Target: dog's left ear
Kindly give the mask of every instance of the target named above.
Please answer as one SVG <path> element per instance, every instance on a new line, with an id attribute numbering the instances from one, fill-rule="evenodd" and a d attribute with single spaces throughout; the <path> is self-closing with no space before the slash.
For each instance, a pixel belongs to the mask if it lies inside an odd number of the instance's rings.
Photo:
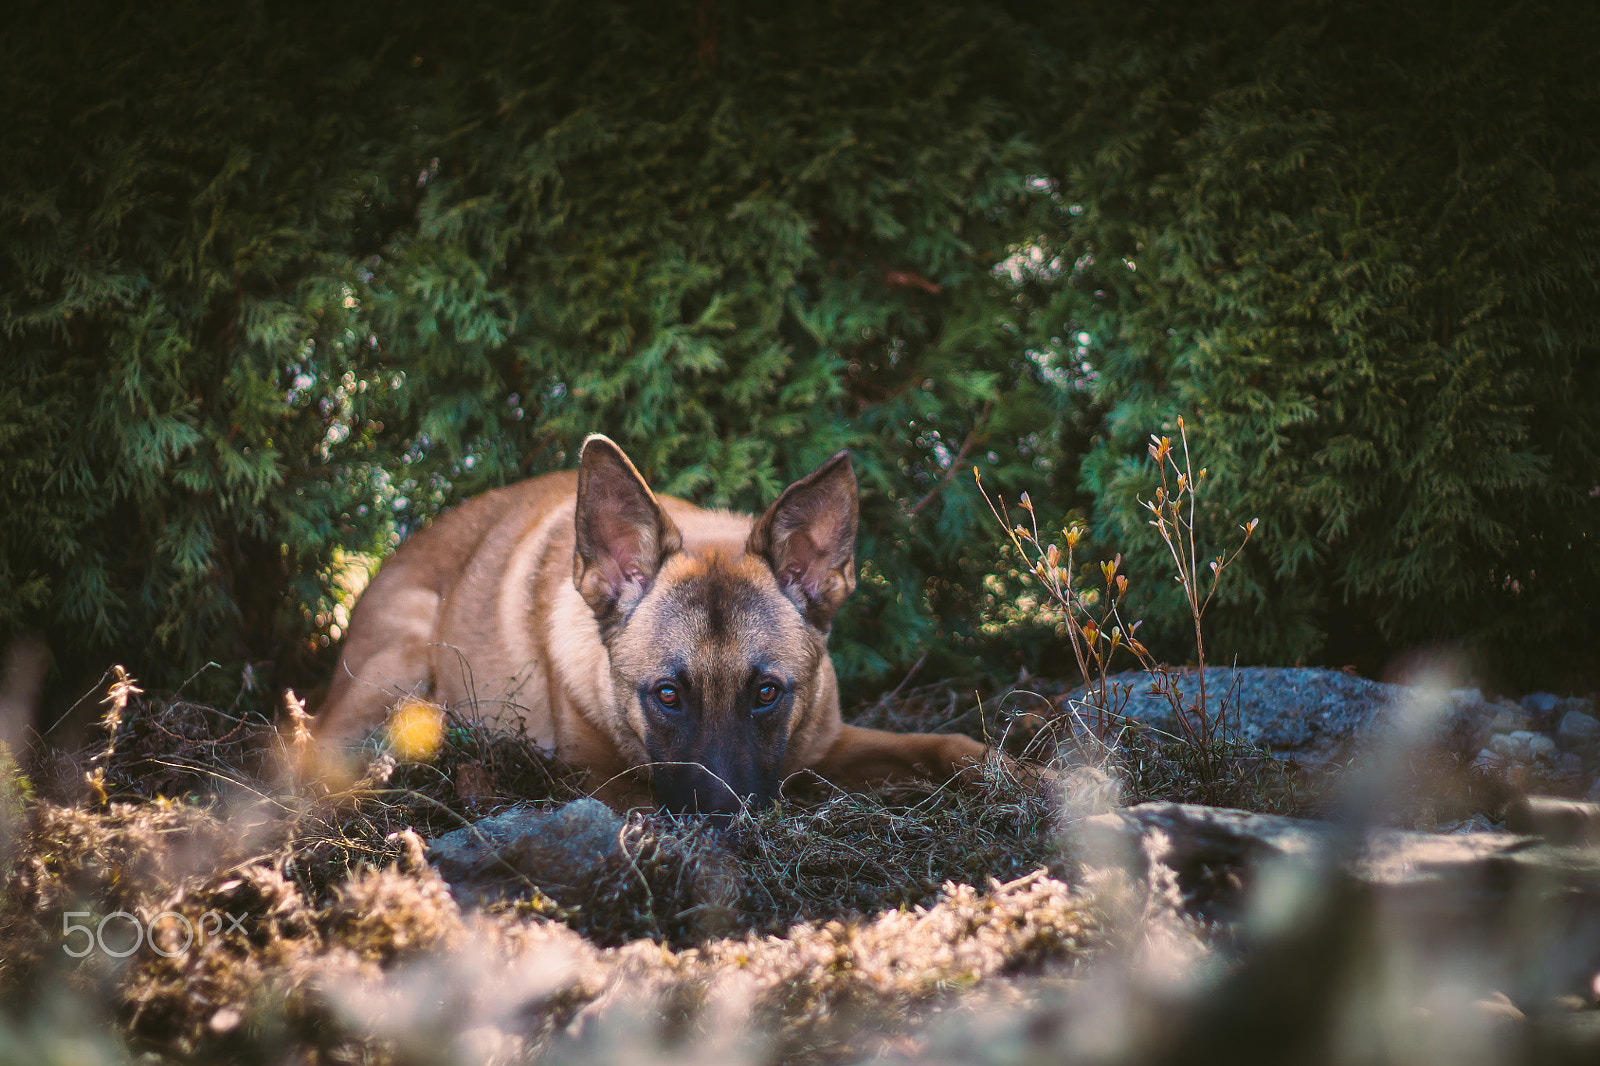
<path id="1" fill-rule="evenodd" d="M 858 522 L 858 488 L 848 451 L 840 451 L 816 470 L 788 487 L 754 526 L 746 545 L 747 553 L 765 559 L 786 596 L 794 602 L 813 626 L 826 632 L 839 608 L 856 586 L 854 547 Z"/>
<path id="2" fill-rule="evenodd" d="M 626 617 L 651 586 L 666 559 L 682 548 L 681 534 L 633 464 L 615 443 L 598 433 L 585 439 L 580 459 L 575 516 L 574 583 L 595 614 L 604 631 Z"/>

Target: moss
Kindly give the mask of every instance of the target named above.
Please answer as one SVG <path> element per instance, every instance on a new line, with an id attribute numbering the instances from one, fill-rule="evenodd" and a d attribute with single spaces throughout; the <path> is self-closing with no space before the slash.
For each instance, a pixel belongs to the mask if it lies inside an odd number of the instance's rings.
<path id="1" fill-rule="evenodd" d="M 812 784 L 721 832 L 704 821 L 630 812 L 618 853 L 577 898 L 558 904 L 536 893 L 465 914 L 424 858 L 422 840 L 518 802 L 561 804 L 574 796 L 573 775 L 522 735 L 452 718 L 435 761 L 401 764 L 375 750 L 364 778 L 336 791 L 292 788 L 275 729 L 192 703 L 135 697 L 84 752 L 56 760 L 58 780 L 69 782 L 96 768 L 108 802 L 83 794 L 29 799 L 0 914 L 0 996 L 14 1004 L 47 973 L 113 1007 L 106 1021 L 136 1051 L 192 1060 L 275 1061 L 311 1052 L 330 1061 L 407 1061 L 419 1032 L 394 1023 L 405 974 L 468 967 L 448 979 L 482 997 L 499 978 L 526 965 L 559 977 L 504 1025 L 529 1050 L 572 1038 L 566 1026 L 614 996 L 658 998 L 692 1030 L 736 976 L 787 1057 L 805 1059 L 864 1046 L 842 1017 L 875 1018 L 861 1033 L 890 1025 L 908 1005 L 1081 953 L 1091 924 L 1084 900 L 1042 868 L 1060 860 L 1052 808 L 1038 780 L 1018 779 L 996 762 L 971 788 L 906 785 L 848 796 Z M 121 909 L 155 924 L 150 939 L 125 961 L 62 958 L 58 925 L 68 908 L 102 915 Z"/>

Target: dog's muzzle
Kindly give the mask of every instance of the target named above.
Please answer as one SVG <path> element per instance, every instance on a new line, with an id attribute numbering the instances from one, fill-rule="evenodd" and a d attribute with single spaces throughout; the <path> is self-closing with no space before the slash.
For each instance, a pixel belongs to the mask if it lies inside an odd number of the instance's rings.
<path id="1" fill-rule="evenodd" d="M 708 768 L 699 764 L 682 764 L 658 769 L 655 776 L 655 792 L 657 801 L 672 814 L 703 814 L 722 821 L 730 820 L 745 810 L 755 811 L 765 808 L 775 800 L 776 784 L 756 779 L 761 775 L 748 772 L 742 774 L 728 767 Z"/>

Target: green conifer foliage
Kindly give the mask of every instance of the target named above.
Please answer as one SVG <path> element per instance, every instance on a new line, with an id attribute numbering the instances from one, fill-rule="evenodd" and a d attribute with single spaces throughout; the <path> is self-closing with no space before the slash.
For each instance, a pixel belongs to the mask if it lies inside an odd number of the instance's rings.
<path id="1" fill-rule="evenodd" d="M 148 678 L 172 683 L 213 660 L 229 664 L 290 657 L 335 544 L 371 544 L 380 527 L 341 511 L 368 492 L 373 473 L 360 458 L 370 439 L 329 443 L 342 376 L 370 368 L 341 334 L 340 294 L 360 233 L 367 116 L 341 107 L 367 93 L 371 62 L 329 67 L 326 55 L 268 25 L 259 13 L 195 4 L 167 19 L 139 6 L 86 18 L 70 5 L 34 5 L 4 35 L 5 152 L 0 160 L 0 344 L 0 479 L 7 505 L 0 526 L 0 640 L 24 629 L 46 634 L 62 667 L 98 674 L 113 656 Z M 314 365 L 315 381 L 297 386 L 297 373 Z"/>
<path id="2" fill-rule="evenodd" d="M 0 638 L 40 631 L 56 652 L 63 687 L 117 659 L 150 683 L 173 685 L 215 660 L 195 684 L 236 691 L 242 663 L 262 694 L 326 674 L 340 566 L 376 554 L 463 495 L 571 464 L 585 433 L 612 434 L 662 491 L 753 511 L 836 448 L 852 447 L 863 486 L 862 582 L 834 637 L 847 679 L 880 680 L 931 651 L 931 668 L 1049 666 L 1035 626 L 1006 632 L 1006 657 L 976 638 L 1006 595 L 983 584 L 1003 556 L 969 473 L 1061 520 L 1089 505 L 1104 550 L 1130 552 L 1138 590 L 1154 590 L 1160 573 L 1138 508 L 1144 436 L 1180 411 L 1191 417 L 1218 517 L 1263 519 L 1217 645 L 1255 660 L 1343 654 L 1337 634 L 1366 625 L 1385 644 L 1476 638 L 1513 651 L 1596 635 L 1596 392 L 1600 115 L 1589 54 L 1595 17 L 1558 4 L 1152 3 L 1056 9 L 1007 2 L 753 6 L 733 0 L 355 5 L 177 3 L 106 12 L 31 0 L 0 35 L 0 87 L 8 103 L 0 166 Z M 1149 596 L 1154 629 L 1178 604 Z"/>
<path id="3" fill-rule="evenodd" d="M 1057 145 L 1072 213 L 1061 225 L 1058 255 L 1078 264 L 1058 306 L 1090 339 L 1105 432 L 1083 466 L 1100 536 L 1109 543 L 1136 545 L 1133 572 L 1160 573 L 1160 552 L 1134 499 L 1151 491 L 1145 437 L 1185 412 L 1204 463 L 1219 548 L 1238 521 L 1262 518 L 1244 582 L 1235 582 L 1223 645 L 1249 661 L 1328 657 L 1380 667 L 1383 655 L 1419 643 L 1464 641 L 1500 655 L 1501 666 L 1568 661 L 1596 641 L 1593 601 L 1600 588 L 1600 334 L 1600 98 L 1592 45 L 1600 36 L 1596 13 L 1561 4 L 1209 4 L 1120 7 L 1079 31 L 1096 44 L 1073 70 L 1083 102 Z M 1182 617 L 1175 597 L 1146 601 L 1159 622 Z"/>
<path id="4" fill-rule="evenodd" d="M 329 663 L 305 660 L 327 638 L 338 551 L 376 552 L 471 491 L 570 465 L 585 433 L 612 434 L 662 491 L 753 510 L 838 447 L 853 448 L 864 489 L 863 583 L 835 641 L 847 677 L 873 677 L 948 639 L 971 618 L 992 535 L 951 470 L 982 460 L 1002 484 L 1035 484 L 1035 462 L 1059 467 L 1051 413 L 1060 400 L 1026 360 L 1010 287 L 992 266 L 1037 225 L 1039 198 L 1025 183 L 1035 161 L 1007 99 L 1026 99 L 1033 64 L 1016 59 L 1028 35 L 1001 12 L 933 7 L 908 20 L 890 6 L 808 7 L 760 18 L 695 5 L 413 5 L 290 19 L 278 5 L 181 5 L 85 23 L 71 8 L 36 6 L 0 44 L 11 130 L 0 166 L 0 327 L 8 353 L 0 379 L 0 463 L 8 505 L 0 524 L 0 635 L 41 630 L 64 665 L 95 673 L 114 658 L 155 684 L 176 684 L 210 660 L 225 664 L 194 683 L 232 689 L 246 661 L 263 682 L 309 684 Z"/>

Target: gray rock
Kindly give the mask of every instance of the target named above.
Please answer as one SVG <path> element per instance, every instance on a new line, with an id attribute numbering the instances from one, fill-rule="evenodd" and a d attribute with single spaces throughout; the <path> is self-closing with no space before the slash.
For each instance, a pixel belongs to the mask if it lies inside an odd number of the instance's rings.
<path id="1" fill-rule="evenodd" d="M 1481 722 L 1497 713 L 1475 690 L 1462 690 L 1424 707 L 1427 698 L 1407 687 L 1380 683 L 1336 671 L 1310 668 L 1210 668 L 1205 673 L 1208 701 L 1215 708 L 1237 683 L 1233 721 L 1241 738 L 1263 746 L 1281 756 L 1293 756 L 1313 762 L 1340 759 L 1363 743 L 1384 736 L 1414 711 L 1427 720 L 1432 739 L 1466 755 L 1481 745 Z M 1122 713 L 1154 728 L 1181 736 L 1181 725 L 1165 697 L 1151 694 L 1148 677 L 1140 670 L 1113 676 L 1112 682 L 1130 691 Z M 1180 690 L 1185 703 L 1198 694 L 1198 672 L 1178 672 Z"/>
<path id="2" fill-rule="evenodd" d="M 1535 763 L 1556 764 L 1561 754 L 1554 740 L 1545 734 L 1524 730 L 1492 735 L 1487 749 L 1502 763 L 1528 764 Z"/>
<path id="3" fill-rule="evenodd" d="M 1562 749 L 1583 758 L 1592 758 L 1600 754 L 1600 720 L 1580 710 L 1573 709 L 1564 712 L 1555 731 L 1555 740 Z"/>
<path id="4" fill-rule="evenodd" d="M 1525 743 L 1531 759 L 1552 764 L 1559 754 L 1555 741 L 1545 734 L 1525 731 L 1520 734 L 1525 737 Z"/>
<path id="5" fill-rule="evenodd" d="M 1088 863 L 1123 864 L 1141 873 L 1147 860 L 1144 845 L 1150 833 L 1161 832 L 1167 843 L 1161 860 L 1180 874 L 1207 869 L 1249 867 L 1270 860 L 1319 861 L 1341 858 L 1343 866 L 1361 880 L 1386 886 L 1449 878 L 1464 873 L 1492 875 L 1509 868 L 1557 866 L 1600 878 L 1600 856 L 1542 852 L 1535 837 L 1507 832 L 1433 833 L 1375 828 L 1355 835 L 1338 824 L 1187 804 L 1149 802 L 1119 811 L 1085 818 L 1075 826 L 1077 851 Z"/>
<path id="6" fill-rule="evenodd" d="M 1583 759 L 1578 754 L 1571 752 L 1564 752 L 1556 759 L 1555 766 L 1558 772 L 1568 776 L 1577 776 L 1582 774 L 1584 769 Z"/>
<path id="7" fill-rule="evenodd" d="M 1077 825 L 1074 851 L 1086 865 L 1121 865 L 1136 877 L 1147 877 L 1153 857 L 1174 872 L 1184 905 L 1216 920 L 1241 922 L 1247 933 L 1262 932 L 1264 944 L 1283 934 L 1285 914 L 1322 925 L 1298 924 L 1291 935 L 1302 939 L 1311 927 L 1349 942 L 1354 928 L 1365 928 L 1373 943 L 1402 944 L 1419 959 L 1470 958 L 1473 975 L 1494 988 L 1528 970 L 1530 958 L 1540 960 L 1539 986 L 1589 994 L 1600 955 L 1600 852 L 1538 836 L 1501 832 L 1422 833 L 1331 824 L 1172 803 L 1151 803 L 1084 819 Z M 1534 821 L 1579 840 L 1600 813 L 1600 805 L 1578 804 L 1579 811 L 1537 812 Z M 1332 890 L 1350 879 L 1361 884 L 1359 892 Z"/>
<path id="8" fill-rule="evenodd" d="M 1153 832 L 1165 836 L 1165 846 L 1159 849 L 1159 860 L 1181 873 L 1210 864 L 1219 867 L 1252 867 L 1268 860 L 1316 856 L 1327 843 L 1333 830 L 1330 824 L 1270 815 L 1259 815 L 1240 810 L 1173 803 L 1146 803 L 1082 819 L 1072 827 L 1073 852 L 1088 866 L 1123 866 L 1142 875 L 1146 844 Z"/>
<path id="9" fill-rule="evenodd" d="M 1523 763 L 1530 761 L 1532 756 L 1527 740 L 1534 735 L 1525 731 L 1506 734 L 1497 734 L 1490 738 L 1488 749 L 1504 761 Z"/>
<path id="10" fill-rule="evenodd" d="M 593 799 L 580 799 L 561 807 L 541 830 L 520 835 L 502 854 L 503 858 L 531 879 L 557 896 L 563 889 L 580 888 L 588 884 L 611 856 L 620 852 L 619 833 L 625 822 L 606 805 Z"/>
<path id="11" fill-rule="evenodd" d="M 1575 711 L 1591 716 L 1596 716 L 1596 706 L 1594 700 L 1584 697 L 1573 697 L 1562 700 L 1557 713 L 1565 713 Z"/>
<path id="12" fill-rule="evenodd" d="M 1489 750 L 1506 761 L 1529 763 L 1535 761 L 1554 762 L 1559 754 L 1555 743 L 1548 735 L 1520 729 L 1510 733 L 1493 735 L 1489 742 Z"/>
<path id="13" fill-rule="evenodd" d="M 519 807 L 428 841 L 428 856 L 446 881 L 470 897 L 481 897 L 509 887 L 533 885 L 559 900 L 587 886 L 620 850 L 619 835 L 625 821 L 607 806 L 593 799 L 577 799 L 553 811 Z"/>
<path id="14" fill-rule="evenodd" d="M 1592 846 L 1600 842 L 1600 804 L 1549 796 L 1524 796 L 1512 803 L 1507 810 L 1507 825 L 1513 832 L 1539 837 L 1550 843 L 1573 846 Z"/>
<path id="15" fill-rule="evenodd" d="M 1569 709 L 1563 714 L 1556 729 L 1556 735 L 1564 741 L 1575 743 L 1591 743 L 1600 739 L 1600 720 L 1581 710 Z"/>
<path id="16" fill-rule="evenodd" d="M 1513 704 L 1500 703 L 1495 705 L 1495 713 L 1486 724 L 1489 731 L 1493 733 L 1506 733 L 1531 730 L 1534 725 L 1534 716 Z"/>
<path id="17" fill-rule="evenodd" d="M 1561 701 L 1560 697 L 1548 692 L 1542 692 L 1525 695 L 1520 702 L 1521 707 L 1542 722 L 1548 722 L 1554 720 L 1556 710 Z"/>
<path id="18" fill-rule="evenodd" d="M 1478 751 L 1471 765 L 1479 770 L 1494 771 L 1505 765 L 1506 760 L 1492 750 L 1486 748 Z"/>

